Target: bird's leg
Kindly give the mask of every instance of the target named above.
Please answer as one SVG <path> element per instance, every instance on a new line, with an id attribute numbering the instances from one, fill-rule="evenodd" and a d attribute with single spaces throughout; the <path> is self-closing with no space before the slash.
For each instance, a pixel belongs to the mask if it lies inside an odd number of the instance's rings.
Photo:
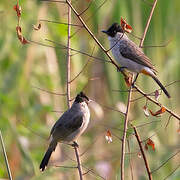
<path id="1" fill-rule="evenodd" d="M 76 148 L 74 147 L 79 148 L 79 144 L 78 146 L 77 142 L 73 141 L 72 147 Z"/>
<path id="2" fill-rule="evenodd" d="M 137 73 L 133 81 L 131 86 L 134 87 L 134 85 L 138 77 L 139 73 Z"/>
<path id="3" fill-rule="evenodd" d="M 124 70 L 124 69 L 128 68 L 123 66 L 121 67 L 117 67 L 117 72 L 123 72 Z"/>

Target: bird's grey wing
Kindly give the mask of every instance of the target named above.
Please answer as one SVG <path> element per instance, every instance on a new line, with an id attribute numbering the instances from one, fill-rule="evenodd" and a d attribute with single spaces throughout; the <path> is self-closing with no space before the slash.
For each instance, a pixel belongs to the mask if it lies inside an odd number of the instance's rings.
<path id="1" fill-rule="evenodd" d="M 61 140 L 62 138 L 62 140 L 66 138 L 69 135 L 76 130 L 80 128 L 83 122 L 83 118 L 82 114 L 78 113 L 71 114 L 74 113 L 70 111 L 66 111 L 59 119 L 55 124 L 52 129 L 51 132 L 51 133 L 53 136 L 54 137 Z"/>
<path id="2" fill-rule="evenodd" d="M 120 54 L 121 52 L 122 56 L 136 62 L 141 65 L 146 66 L 154 70 L 155 71 L 156 71 L 153 65 L 150 60 L 141 50 L 134 42 L 125 40 L 121 40 L 121 43 L 118 45 L 120 45 L 119 50 L 120 48 Z"/>
<path id="3" fill-rule="evenodd" d="M 75 116 L 72 120 L 71 123 L 67 123 L 65 126 L 65 127 L 68 131 L 72 133 L 73 132 L 80 128 L 83 122 L 83 116 L 81 115 L 77 115 L 79 116 Z"/>
<path id="4" fill-rule="evenodd" d="M 63 124 L 64 126 L 64 122 L 65 124 L 67 119 L 68 121 L 71 117 L 72 116 L 71 109 L 69 109 L 62 114 L 62 115 L 56 122 L 52 128 L 50 134 L 51 135 L 54 131 L 56 127 L 62 127 Z"/>

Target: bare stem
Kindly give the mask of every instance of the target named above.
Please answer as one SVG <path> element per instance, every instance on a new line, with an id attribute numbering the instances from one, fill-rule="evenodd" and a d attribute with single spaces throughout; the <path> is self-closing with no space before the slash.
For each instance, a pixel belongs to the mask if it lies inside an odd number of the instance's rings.
<path id="1" fill-rule="evenodd" d="M 71 44 L 70 38 L 71 34 L 71 26 L 69 25 L 71 22 L 71 9 L 68 5 L 68 33 L 67 48 L 67 77 L 66 82 L 67 80 L 66 84 L 67 92 L 67 101 L 68 107 L 69 109 L 71 105 L 70 98 L 71 100 L 70 93 L 70 82 L 69 84 L 70 80 L 70 67 L 71 63 L 70 65 L 71 55 L 70 56 L 71 50 L 70 48 Z"/>
<path id="2" fill-rule="evenodd" d="M 134 84 L 135 89 L 141 94 L 149 100 L 155 104 L 160 107 L 162 106 L 162 104 L 158 102 L 150 97 L 138 87 L 135 85 Z M 166 111 L 167 112 L 180 121 L 180 116 L 179 116 L 172 111 L 163 105 L 163 107 L 165 107 Z"/>
<path id="3" fill-rule="evenodd" d="M 149 27 L 149 25 L 151 21 L 153 13 L 157 3 L 157 0 L 154 0 L 154 2 L 149 16 L 145 29 L 141 40 L 140 43 L 139 47 L 142 47 L 144 42 L 147 31 Z"/>
<path id="4" fill-rule="evenodd" d="M 66 0 L 66 1 L 68 5 L 72 10 L 82 24 L 91 37 L 93 38 L 96 43 L 108 57 L 113 65 L 117 67 L 115 68 L 119 68 L 119 67 L 112 58 L 107 51 L 101 44 L 91 31 L 88 27 L 84 21 L 78 13 L 75 8 L 74 8 L 69 0 Z M 121 73 L 125 76 L 126 76 L 125 72 L 122 71 Z"/>
<path id="5" fill-rule="evenodd" d="M 68 8 L 68 34 L 67 49 L 67 77 L 66 81 L 68 82 L 66 82 L 67 88 L 67 104 L 69 108 L 71 107 L 71 103 L 70 88 L 71 88 L 70 83 L 71 79 L 70 78 L 70 70 L 71 66 L 70 62 L 71 58 L 71 39 L 70 41 L 71 33 L 71 25 L 70 27 L 71 21 L 71 9 L 69 5 Z M 74 148 L 75 152 L 75 154 L 77 161 L 77 165 L 79 166 L 77 166 L 79 174 L 79 176 L 80 180 L 83 180 L 82 170 L 80 161 L 78 148 L 76 145 Z M 71 0 L 69 1 L 71 4 Z"/>
<path id="6" fill-rule="evenodd" d="M 80 180 L 83 180 L 83 177 L 81 165 L 79 155 L 78 147 L 75 146 L 74 149 L 75 149 L 75 153 L 77 161 L 78 167 L 79 176 Z"/>
<path id="7" fill-rule="evenodd" d="M 134 180 L 133 171 L 133 167 L 131 159 L 131 156 L 130 143 L 128 138 L 127 141 L 128 148 L 129 158 L 130 167 L 131 175 L 131 179 Z"/>
<path id="8" fill-rule="evenodd" d="M 3 154 L 5 161 L 8 174 L 9 179 L 12 180 L 12 177 L 9 165 L 7 156 L 4 144 L 2 134 L 0 130 L 0 139 L 3 152 Z"/>
<path id="9" fill-rule="evenodd" d="M 121 160 L 121 180 L 124 180 L 124 168 L 125 154 L 126 138 L 127 131 L 128 119 L 129 112 L 130 108 L 130 103 L 131 97 L 132 91 L 131 93 L 132 87 L 130 87 L 130 90 L 128 94 L 128 100 L 126 112 L 125 117 L 124 123 L 124 127 L 122 141 L 122 145 Z"/>
<path id="10" fill-rule="evenodd" d="M 150 180 L 152 180 L 152 175 L 150 171 L 149 165 L 144 151 L 143 146 L 142 146 L 140 137 L 135 126 L 133 126 L 134 132 L 135 132 L 135 136 L 139 145 L 140 150 L 145 164 L 146 169 L 149 179 Z"/>
<path id="11" fill-rule="evenodd" d="M 180 150 L 178 151 L 170 157 L 158 167 L 151 172 L 153 173 L 157 171 L 162 167 L 168 162 L 169 162 L 169 160 L 173 158 L 180 153 Z"/>

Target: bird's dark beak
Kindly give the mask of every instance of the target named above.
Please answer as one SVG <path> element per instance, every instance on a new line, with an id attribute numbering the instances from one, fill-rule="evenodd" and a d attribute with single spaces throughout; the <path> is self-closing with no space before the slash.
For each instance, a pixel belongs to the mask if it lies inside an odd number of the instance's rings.
<path id="1" fill-rule="evenodd" d="M 107 34 L 109 33 L 105 30 L 100 31 L 106 34 Z"/>

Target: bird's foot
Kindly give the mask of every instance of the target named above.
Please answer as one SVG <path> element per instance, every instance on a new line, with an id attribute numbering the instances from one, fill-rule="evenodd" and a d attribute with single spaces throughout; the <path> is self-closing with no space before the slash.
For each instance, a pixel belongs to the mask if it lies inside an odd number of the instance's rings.
<path id="1" fill-rule="evenodd" d="M 125 67 L 117 67 L 117 72 L 123 72 L 125 68 L 126 70 L 126 67 Z"/>
<path id="2" fill-rule="evenodd" d="M 135 82 L 133 81 L 131 85 L 132 88 L 135 88 Z"/>
<path id="3" fill-rule="evenodd" d="M 72 145 L 71 146 L 75 148 L 79 148 L 79 144 L 78 146 L 77 142 L 74 141 Z"/>

